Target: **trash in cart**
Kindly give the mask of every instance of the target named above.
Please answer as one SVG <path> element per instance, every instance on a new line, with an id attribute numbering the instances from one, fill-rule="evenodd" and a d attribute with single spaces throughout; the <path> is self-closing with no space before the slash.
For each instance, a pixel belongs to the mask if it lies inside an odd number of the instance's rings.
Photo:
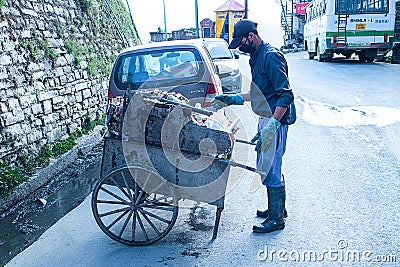
<path id="1" fill-rule="evenodd" d="M 143 96 L 143 101 L 145 101 L 156 104 L 170 104 L 169 108 L 179 105 L 194 111 L 191 116 L 194 123 L 200 126 L 204 126 L 209 128 L 216 129 L 225 130 L 229 132 L 233 130 L 228 125 L 232 123 L 222 114 L 222 111 L 214 113 L 210 111 L 201 109 L 201 105 L 198 103 L 193 107 L 189 106 L 189 100 L 179 93 L 162 91 L 157 89 L 153 90 L 142 90 L 137 93 Z M 109 136 L 119 136 L 120 134 L 121 121 L 120 119 L 123 113 L 123 97 L 115 98 L 114 103 L 109 103 L 106 113 L 106 122 Z"/>

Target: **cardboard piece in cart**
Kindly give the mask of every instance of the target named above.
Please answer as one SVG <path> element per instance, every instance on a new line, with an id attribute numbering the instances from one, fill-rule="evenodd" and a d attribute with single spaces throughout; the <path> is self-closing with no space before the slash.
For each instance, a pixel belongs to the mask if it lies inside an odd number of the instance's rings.
<path id="1" fill-rule="evenodd" d="M 224 130 L 229 132 L 230 133 L 236 133 L 238 129 L 237 125 L 239 120 L 238 119 L 232 120 L 227 117 L 224 109 L 221 109 L 213 113 L 209 118 L 210 121 L 215 121 L 219 123 L 223 128 Z"/>

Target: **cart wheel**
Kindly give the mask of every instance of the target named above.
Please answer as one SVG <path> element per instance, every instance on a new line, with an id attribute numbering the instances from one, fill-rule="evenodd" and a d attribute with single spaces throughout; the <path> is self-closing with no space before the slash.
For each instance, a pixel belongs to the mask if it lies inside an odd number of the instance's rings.
<path id="1" fill-rule="evenodd" d="M 117 241 L 128 245 L 139 246 L 149 245 L 161 239 L 170 231 L 176 220 L 178 213 L 178 199 L 173 188 L 154 171 L 143 167 L 134 166 L 134 167 L 123 166 L 116 168 L 98 181 L 94 189 L 92 197 L 92 210 L 96 221 L 103 232 L 113 239 Z"/>

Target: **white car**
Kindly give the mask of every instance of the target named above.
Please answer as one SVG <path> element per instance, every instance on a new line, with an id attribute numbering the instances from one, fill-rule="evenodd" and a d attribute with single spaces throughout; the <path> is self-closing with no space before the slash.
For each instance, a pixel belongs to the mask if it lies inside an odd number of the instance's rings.
<path id="1" fill-rule="evenodd" d="M 218 65 L 219 72 L 218 74 L 221 80 L 223 91 L 225 93 L 240 93 L 242 84 L 242 78 L 237 60 L 240 56 L 238 54 L 234 54 L 228 47 L 227 43 L 224 39 L 214 38 L 202 38 L 203 42 L 209 52 L 211 56 L 212 60 L 217 67 Z"/>

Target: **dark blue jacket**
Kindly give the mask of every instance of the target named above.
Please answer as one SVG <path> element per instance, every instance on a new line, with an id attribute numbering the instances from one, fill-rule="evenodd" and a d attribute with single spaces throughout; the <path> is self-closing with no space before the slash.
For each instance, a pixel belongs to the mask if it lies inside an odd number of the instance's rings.
<path id="1" fill-rule="evenodd" d="M 262 42 L 259 47 L 251 57 L 249 62 L 250 64 L 252 76 L 251 93 L 251 102 L 253 110 L 258 115 L 266 117 L 271 117 L 275 110 L 276 106 L 284 107 L 288 109 L 281 121 L 282 124 L 290 124 L 294 123 L 296 116 L 294 101 L 294 96 L 289 84 L 288 75 L 288 68 L 287 63 L 283 55 L 280 51 L 268 44 Z"/>

